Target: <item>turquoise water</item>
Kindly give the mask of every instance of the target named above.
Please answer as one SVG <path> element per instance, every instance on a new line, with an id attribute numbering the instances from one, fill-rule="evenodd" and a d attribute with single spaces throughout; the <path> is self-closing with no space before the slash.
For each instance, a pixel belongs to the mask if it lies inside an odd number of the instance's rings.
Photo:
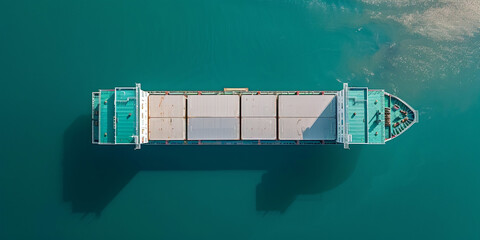
<path id="1" fill-rule="evenodd" d="M 480 163 L 477 156 L 480 110 L 480 2 L 475 0 L 329 0 L 135 1 L 20 1 L 0 1 L 0 78 L 4 88 L 0 170 L 0 239 L 480 239 Z M 140 81 L 145 90 L 220 90 L 226 87 L 247 87 L 260 90 L 340 90 L 344 81 L 353 86 L 381 88 L 402 98 L 420 112 L 420 122 L 400 137 L 383 146 L 355 146 L 348 152 L 340 146 L 271 146 L 257 147 L 166 146 L 148 147 L 134 152 L 132 147 L 99 147 L 90 145 L 91 92 L 101 88 L 132 85 Z"/>

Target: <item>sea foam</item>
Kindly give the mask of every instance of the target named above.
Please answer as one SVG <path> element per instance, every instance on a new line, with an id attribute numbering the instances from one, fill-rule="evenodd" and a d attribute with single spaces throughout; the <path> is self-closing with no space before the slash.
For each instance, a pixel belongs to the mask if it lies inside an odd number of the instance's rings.
<path id="1" fill-rule="evenodd" d="M 437 0 L 439 1 L 428 0 L 363 0 L 364 3 L 382 7 L 390 8 L 383 17 L 394 20 L 404 25 L 412 32 L 426 36 L 435 40 L 444 41 L 461 41 L 468 37 L 472 37 L 480 31 L 480 1 L 476 0 Z M 397 8 L 393 12 L 391 8 Z M 376 17 L 380 16 L 377 12 Z"/>

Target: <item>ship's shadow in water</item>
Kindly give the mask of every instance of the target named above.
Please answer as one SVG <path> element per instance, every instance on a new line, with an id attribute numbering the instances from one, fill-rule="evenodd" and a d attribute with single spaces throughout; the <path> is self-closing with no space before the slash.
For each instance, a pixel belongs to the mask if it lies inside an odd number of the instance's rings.
<path id="1" fill-rule="evenodd" d="M 361 148 L 353 148 L 347 151 L 341 146 L 209 146 L 145 146 L 139 151 L 133 151 L 133 146 L 100 146 L 91 144 L 91 135 L 90 116 L 83 116 L 76 119 L 64 133 L 63 180 L 63 200 L 71 203 L 73 212 L 99 214 L 108 204 L 137 173 L 142 170 L 171 171 L 258 170 L 266 171 L 256 189 L 256 211 L 285 211 L 299 194 L 318 194 L 333 188 L 345 181 L 352 174 Z"/>

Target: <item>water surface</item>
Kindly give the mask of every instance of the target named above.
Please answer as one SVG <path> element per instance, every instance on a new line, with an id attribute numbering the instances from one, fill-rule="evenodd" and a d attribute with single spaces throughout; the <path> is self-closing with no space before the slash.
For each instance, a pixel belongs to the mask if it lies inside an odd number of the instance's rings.
<path id="1" fill-rule="evenodd" d="M 0 78 L 4 86 L 0 171 L 0 239 L 374 239 L 480 239 L 480 164 L 477 159 L 480 77 L 480 2 L 472 0 L 347 0 L 149 1 L 57 1 L 21 1 L 0 2 Z M 167 146 L 147 147 L 134 152 L 131 147 L 99 147 L 90 145 L 91 92 L 101 88 L 132 85 L 141 81 L 145 90 L 220 90 L 226 87 L 247 87 L 254 90 L 341 90 L 342 83 L 383 89 L 401 97 L 420 112 L 420 122 L 400 137 L 383 146 L 355 146 L 348 152 L 340 146 L 264 146 L 224 146 Z"/>

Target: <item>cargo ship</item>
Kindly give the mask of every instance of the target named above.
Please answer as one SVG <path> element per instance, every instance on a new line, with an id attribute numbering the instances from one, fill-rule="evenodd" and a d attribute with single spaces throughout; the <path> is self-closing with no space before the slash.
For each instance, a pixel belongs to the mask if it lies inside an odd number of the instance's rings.
<path id="1" fill-rule="evenodd" d="M 117 87 L 113 89 L 103 89 L 92 93 L 92 144 L 116 145 L 131 144 L 138 150 L 143 145 L 264 145 L 342 144 L 347 150 L 350 144 L 383 144 L 402 134 L 418 121 L 418 112 L 401 99 L 382 90 L 363 87 L 350 87 L 345 82 L 341 91 L 251 91 L 246 88 L 226 88 L 222 91 L 143 91 L 140 84 L 136 83 L 135 87 Z"/>

